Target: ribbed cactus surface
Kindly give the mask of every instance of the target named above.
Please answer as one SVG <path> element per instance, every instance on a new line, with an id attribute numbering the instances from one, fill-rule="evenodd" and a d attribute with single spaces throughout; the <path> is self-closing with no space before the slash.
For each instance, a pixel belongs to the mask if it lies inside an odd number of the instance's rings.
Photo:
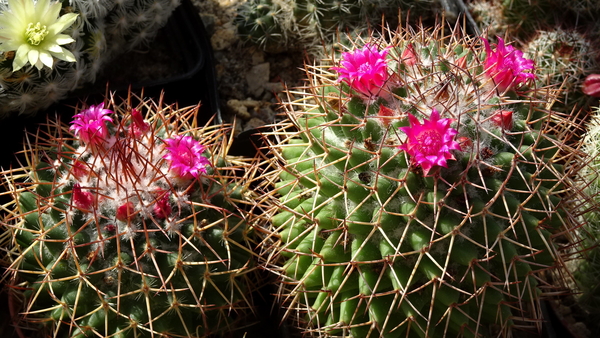
<path id="1" fill-rule="evenodd" d="M 432 32 L 390 32 L 386 39 L 370 39 L 366 45 L 355 45 L 337 61 L 328 60 L 307 69 L 311 81 L 304 91 L 289 93 L 293 100 L 287 104 L 288 124 L 275 126 L 267 138 L 277 176 L 272 179 L 275 189 L 269 196 L 273 211 L 270 230 L 278 241 L 264 251 L 265 263 L 281 275 L 280 300 L 307 336 L 332 337 L 509 337 L 518 329 L 541 332 L 540 295 L 551 286 L 539 276 L 544 271 L 562 268 L 561 254 L 553 239 L 556 234 L 571 231 L 571 211 L 565 208 L 570 192 L 569 170 L 563 165 L 571 160 L 562 156 L 566 148 L 557 137 L 544 133 L 548 120 L 561 120 L 548 110 L 552 97 L 539 97 L 526 86 L 533 80 L 533 63 L 505 42 L 490 47 L 486 41 L 460 37 L 458 29 L 445 37 L 439 29 Z"/>
<path id="2" fill-rule="evenodd" d="M 24 291 L 24 322 L 41 324 L 45 335 L 51 337 L 159 337 L 203 337 L 208 334 L 234 330 L 252 306 L 250 296 L 255 284 L 253 276 L 255 268 L 246 213 L 242 213 L 245 198 L 250 194 L 244 168 L 248 168 L 249 161 L 226 156 L 230 141 L 226 126 L 196 126 L 197 108 L 178 109 L 148 100 L 132 107 L 131 100 L 117 103 L 113 100 L 109 110 L 100 105 L 81 110 L 71 126 L 52 120 L 28 137 L 25 152 L 27 160 L 25 167 L 4 172 L 5 184 L 14 198 L 14 209 L 5 220 L 14 238 L 11 286 Z"/>

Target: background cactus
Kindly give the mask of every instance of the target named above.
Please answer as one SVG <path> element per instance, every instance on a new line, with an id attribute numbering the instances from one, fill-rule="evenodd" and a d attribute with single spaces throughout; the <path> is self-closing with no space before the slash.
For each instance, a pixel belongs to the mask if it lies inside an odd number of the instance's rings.
<path id="1" fill-rule="evenodd" d="M 378 27 L 383 14 L 388 21 L 397 20 L 399 14 L 405 15 L 410 12 L 412 18 L 426 20 L 442 12 L 442 6 L 438 0 L 418 0 L 414 1 L 396 0 L 380 0 L 376 1 L 354 0 L 331 1 L 309 0 L 250 0 L 240 6 L 236 20 L 239 33 L 243 39 L 255 44 L 270 52 L 279 52 L 292 49 L 313 49 L 321 45 L 323 41 L 332 42 L 338 30 L 344 32 L 348 29 L 360 28 L 365 29 L 369 23 L 374 27 Z"/>
<path id="2" fill-rule="evenodd" d="M 65 97 L 69 92 L 79 88 L 86 83 L 93 81 L 106 64 L 120 54 L 139 47 L 152 39 L 159 28 L 165 24 L 171 13 L 179 4 L 179 0 L 127 0 L 123 1 L 109 0 L 96 1 L 78 0 L 62 0 L 61 14 L 70 13 L 78 14 L 77 19 L 64 33 L 72 37 L 75 41 L 65 46 L 75 57 L 75 62 L 56 60 L 52 68 L 45 67 L 39 71 L 30 65 L 14 72 L 12 70 L 14 53 L 6 52 L 0 54 L 0 116 L 13 112 L 34 113 Z M 10 17 L 15 14 L 10 13 L 8 0 L 1 0 L 0 5 L 0 12 Z"/>
<path id="3" fill-rule="evenodd" d="M 583 227 L 579 230 L 584 241 L 583 245 L 586 249 L 582 258 L 570 266 L 577 282 L 577 292 L 575 296 L 585 315 L 585 323 L 591 332 L 590 337 L 600 335 L 600 313 L 599 309 L 600 299 L 600 290 L 598 282 L 600 278 L 600 173 L 600 109 L 595 107 L 588 125 L 588 129 L 581 141 L 581 148 L 588 157 L 586 164 L 582 169 L 579 176 L 579 183 L 582 189 L 586 192 L 590 199 L 586 201 L 587 212 L 583 215 L 584 222 Z"/>
<path id="4" fill-rule="evenodd" d="M 14 200 L 10 212 L 4 220 L 13 236 L 11 275 L 9 282 L 13 289 L 24 290 L 24 322 L 36 330 L 42 325 L 46 336 L 57 337 L 109 336 L 114 337 L 150 337 L 160 335 L 175 337 L 198 337 L 239 328 L 246 312 L 252 308 L 250 293 L 255 289 L 253 274 L 255 270 L 248 215 L 242 212 L 249 190 L 249 160 L 226 156 L 231 139 L 223 126 L 196 126 L 197 107 L 178 109 L 148 100 L 135 104 L 132 97 L 122 103 L 111 99 L 109 106 L 115 114 L 99 105 L 81 111 L 70 127 L 58 121 L 51 120 L 37 132 L 29 135 L 25 150 L 27 166 L 4 172 L 5 184 Z"/>
<path id="5" fill-rule="evenodd" d="M 561 107 L 555 104 L 554 108 L 566 112 L 570 112 L 574 109 L 577 111 L 586 105 L 590 98 L 581 92 L 581 87 L 586 76 L 599 71 L 598 59 L 600 53 L 595 44 L 583 35 L 574 30 L 565 30 L 558 28 L 551 31 L 539 31 L 533 39 L 526 44 L 524 51 L 527 56 L 535 61 L 538 77 L 536 83 L 538 88 L 550 86 L 560 90 Z"/>
<path id="6" fill-rule="evenodd" d="M 275 174 L 270 181 L 276 189 L 264 197 L 272 206 L 271 232 L 274 244 L 264 249 L 265 264 L 281 276 L 279 299 L 307 336 L 398 337 L 443 337 L 512 336 L 518 330 L 541 332 L 540 296 L 558 286 L 541 277 L 545 271 L 564 271 L 561 248 L 554 243 L 557 236 L 569 242 L 576 226 L 577 209 L 569 201 L 580 190 L 572 188 L 571 177 L 580 168 L 576 160 L 580 154 L 563 143 L 561 134 L 551 135 L 545 132 L 553 122 L 570 123 L 548 109 L 554 97 L 537 97 L 536 91 L 527 91 L 532 64 L 509 46 L 486 47 L 480 40 L 461 37 L 458 28 L 448 37 L 438 28 L 430 33 L 401 31 L 368 40 L 368 47 L 352 46 L 340 63 L 328 60 L 307 70 L 310 82 L 303 92 L 291 92 L 286 111 L 289 123 L 274 126 L 267 138 Z"/>

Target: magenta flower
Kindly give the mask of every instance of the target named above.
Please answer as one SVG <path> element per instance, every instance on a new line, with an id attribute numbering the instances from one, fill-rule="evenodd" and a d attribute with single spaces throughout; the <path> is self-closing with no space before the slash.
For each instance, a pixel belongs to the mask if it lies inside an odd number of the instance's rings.
<path id="1" fill-rule="evenodd" d="M 167 153 L 164 157 L 166 159 L 170 162 L 170 169 L 177 177 L 189 179 L 193 177 L 196 178 L 201 174 L 206 173 L 206 166 L 210 165 L 210 161 L 201 154 L 205 151 L 205 147 L 195 140 L 190 136 L 186 136 L 178 135 L 173 138 L 165 140 Z"/>
<path id="2" fill-rule="evenodd" d="M 352 88 L 361 94 L 369 98 L 376 96 L 384 86 L 390 77 L 386 58 L 388 52 L 387 48 L 380 52 L 376 47 L 366 44 L 363 48 L 348 52 L 344 52 L 342 55 L 341 67 L 333 67 L 331 68 L 339 73 L 339 81 L 345 82 Z"/>
<path id="3" fill-rule="evenodd" d="M 407 141 L 398 147 L 398 148 L 407 152 L 411 158 L 412 164 L 421 165 L 425 177 L 433 166 L 440 166 L 447 167 L 447 160 L 451 159 L 455 159 L 450 150 L 461 150 L 460 144 L 453 139 L 458 132 L 449 125 L 454 121 L 448 118 L 442 119 L 436 109 L 433 109 L 430 116 L 430 120 L 425 119 L 421 125 L 417 118 L 410 114 L 408 115 L 411 126 L 399 128 L 407 135 Z"/>
<path id="4" fill-rule="evenodd" d="M 499 37 L 495 52 L 491 50 L 489 43 L 486 39 L 482 38 L 485 45 L 487 55 L 484 63 L 485 71 L 494 81 L 498 89 L 502 92 L 510 88 L 513 88 L 531 79 L 535 79 L 535 74 L 527 72 L 534 69 L 534 61 L 523 57 L 523 52 L 511 46 L 505 46 L 503 39 Z"/>
<path id="5" fill-rule="evenodd" d="M 105 122 L 112 122 L 112 118 L 105 116 L 114 112 L 104 108 L 104 102 L 96 106 L 91 106 L 87 109 L 83 110 L 80 114 L 76 114 L 70 128 L 79 139 L 85 143 L 92 146 L 102 144 L 108 135 L 108 129 Z"/>

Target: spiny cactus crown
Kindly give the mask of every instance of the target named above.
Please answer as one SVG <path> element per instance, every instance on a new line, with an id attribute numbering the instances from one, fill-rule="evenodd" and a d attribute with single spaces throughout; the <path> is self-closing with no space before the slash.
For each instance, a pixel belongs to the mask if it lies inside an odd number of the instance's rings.
<path id="1" fill-rule="evenodd" d="M 49 122 L 46 133 L 36 134 L 26 150 L 29 166 L 4 173 L 18 206 L 7 221 L 11 226 L 18 247 L 12 268 L 17 283 L 26 290 L 26 321 L 45 323 L 52 333 L 68 336 L 96 335 L 120 337 L 148 337 L 162 334 L 174 337 L 199 337 L 214 332 L 233 329 L 234 324 L 251 305 L 247 295 L 253 287 L 249 276 L 254 269 L 247 224 L 240 210 L 247 187 L 243 174 L 238 173 L 246 162 L 226 157 L 228 145 L 227 129 L 220 126 L 195 128 L 197 109 L 180 110 L 158 106 L 147 100 L 133 110 L 128 104 L 112 105 L 118 114 L 100 104 L 80 111 L 69 128 L 58 122 Z M 145 110 L 149 120 L 142 117 Z"/>

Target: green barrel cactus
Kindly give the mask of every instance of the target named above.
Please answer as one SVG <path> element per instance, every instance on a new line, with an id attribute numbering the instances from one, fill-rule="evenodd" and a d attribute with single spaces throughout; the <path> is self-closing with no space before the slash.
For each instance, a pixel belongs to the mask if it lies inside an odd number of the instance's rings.
<path id="1" fill-rule="evenodd" d="M 110 101 L 112 111 L 101 104 L 80 111 L 70 126 L 52 120 L 28 137 L 25 152 L 27 166 L 3 172 L 5 183 L 14 199 L 14 209 L 5 220 L 14 242 L 10 282 L 13 288 L 24 291 L 24 322 L 49 337 L 203 337 L 209 334 L 235 330 L 252 309 L 251 294 L 255 287 L 255 268 L 248 214 L 243 209 L 249 195 L 249 160 L 226 155 L 231 139 L 225 126 L 196 126 L 197 107 L 178 109 L 148 100 L 132 105 L 133 99 L 120 103 Z"/>
<path id="2" fill-rule="evenodd" d="M 510 337 L 519 330 L 541 332 L 540 297 L 554 286 L 541 276 L 547 271 L 563 270 L 563 259 L 554 238 L 572 231 L 574 209 L 565 208 L 575 191 L 570 189 L 572 172 L 578 169 L 577 162 L 571 163 L 573 154 L 559 137 L 545 132 L 549 125 L 570 123 L 549 111 L 553 97 L 539 97 L 529 86 L 535 79 L 533 61 L 523 58 L 523 53 L 500 40 L 494 48 L 485 40 L 460 37 L 458 30 L 448 37 L 439 29 L 432 31 L 401 31 L 386 33 L 387 39 L 372 37 L 365 46 L 354 46 L 337 61 L 331 59 L 306 69 L 310 80 L 304 92 L 290 92 L 291 102 L 286 103 L 288 123 L 276 125 L 265 136 L 274 173 L 267 196 L 272 216 L 267 229 L 275 241 L 263 248 L 262 257 L 267 268 L 277 272 L 281 282 L 279 299 L 306 336 L 331 337 Z"/>

